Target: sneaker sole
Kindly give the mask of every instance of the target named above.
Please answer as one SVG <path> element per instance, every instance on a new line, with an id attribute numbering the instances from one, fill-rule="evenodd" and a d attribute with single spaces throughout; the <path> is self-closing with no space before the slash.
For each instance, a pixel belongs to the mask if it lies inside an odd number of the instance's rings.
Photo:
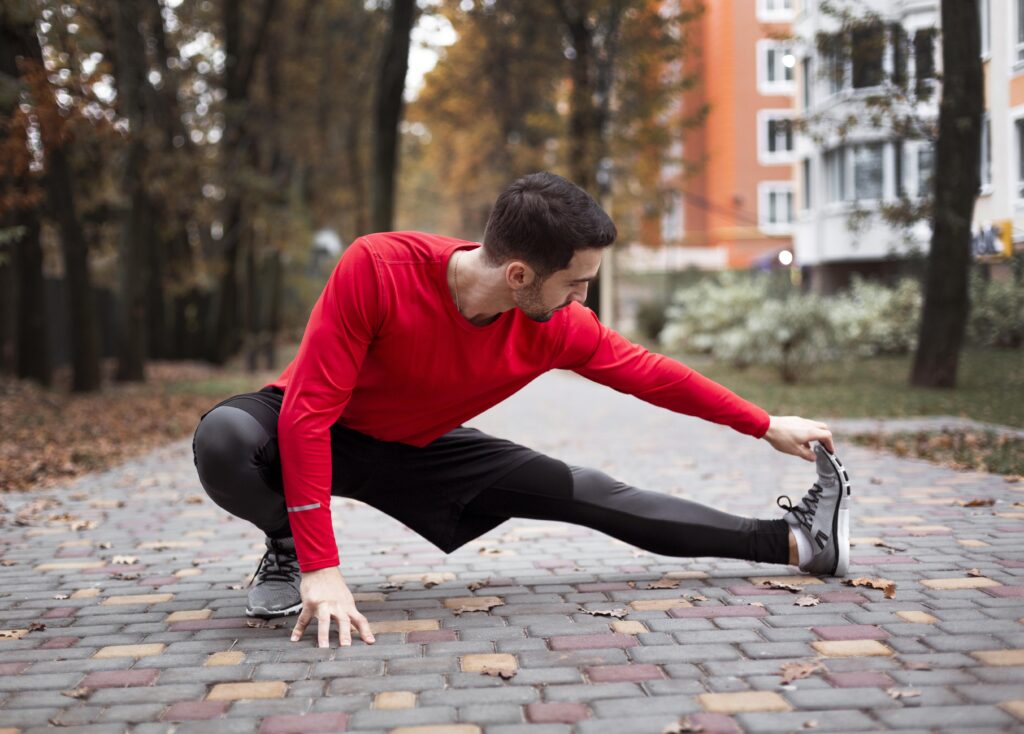
<path id="1" fill-rule="evenodd" d="M 252 607 L 246 608 L 245 612 L 246 616 L 262 618 L 273 618 L 292 615 L 300 612 L 302 608 L 301 602 L 296 605 L 280 610 L 269 610 L 262 607 Z"/>
<path id="2" fill-rule="evenodd" d="M 841 488 L 841 497 L 832 521 L 833 541 L 837 559 L 836 565 L 832 572 L 833 576 L 845 576 L 849 567 L 849 506 L 851 494 L 851 486 L 847 472 L 838 457 L 819 444 L 824 455 L 829 461 L 840 480 Z"/>

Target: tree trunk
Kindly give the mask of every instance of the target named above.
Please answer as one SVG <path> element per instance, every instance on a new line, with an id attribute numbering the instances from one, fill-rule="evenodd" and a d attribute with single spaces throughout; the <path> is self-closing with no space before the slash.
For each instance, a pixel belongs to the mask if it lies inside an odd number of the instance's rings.
<path id="1" fill-rule="evenodd" d="M 45 284 L 42 271 L 43 254 L 40 244 L 40 225 L 35 212 L 22 210 L 15 219 L 16 225 L 23 230 L 15 246 L 15 270 L 17 301 L 15 312 L 17 316 L 16 377 L 32 379 L 45 386 L 50 386 L 52 382 L 52 367 L 48 342 L 48 332 L 46 314 Z"/>
<path id="2" fill-rule="evenodd" d="M 393 229 L 395 180 L 399 163 L 399 128 L 404 106 L 404 89 L 407 72 L 411 33 L 416 11 L 415 0 L 392 0 L 392 8 L 390 34 L 385 48 L 377 90 L 371 225 L 375 231 L 388 231 Z"/>
<path id="3" fill-rule="evenodd" d="M 969 282 L 971 227 L 975 202 L 980 183 L 979 168 L 981 125 L 983 106 L 983 79 L 980 55 L 979 11 L 976 3 L 943 0 L 941 7 L 943 35 L 942 49 L 944 73 L 939 114 L 939 132 L 936 148 L 933 230 L 928 262 L 919 338 L 910 380 L 912 385 L 930 387 L 955 387 L 959 359 L 969 308 Z"/>

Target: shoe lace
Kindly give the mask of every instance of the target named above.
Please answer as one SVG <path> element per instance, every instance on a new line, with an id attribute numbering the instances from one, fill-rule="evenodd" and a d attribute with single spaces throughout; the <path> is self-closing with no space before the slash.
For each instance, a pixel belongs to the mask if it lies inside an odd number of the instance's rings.
<path id="1" fill-rule="evenodd" d="M 783 494 L 777 498 L 777 505 L 793 514 L 801 525 L 809 530 L 811 529 L 813 517 L 816 511 L 823 489 L 818 483 L 815 483 L 799 504 L 794 506 L 789 496 Z"/>
<path id="2" fill-rule="evenodd" d="M 262 582 L 274 580 L 289 582 L 300 572 L 296 555 L 279 547 L 272 543 L 263 556 L 256 571 L 250 580 L 248 586 L 252 585 L 256 581 Z"/>

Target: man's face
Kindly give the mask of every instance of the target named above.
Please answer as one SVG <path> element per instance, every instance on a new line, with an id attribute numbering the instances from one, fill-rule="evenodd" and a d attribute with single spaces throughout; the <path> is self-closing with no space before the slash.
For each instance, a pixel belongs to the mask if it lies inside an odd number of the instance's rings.
<path id="1" fill-rule="evenodd" d="M 543 280 L 535 276 L 530 284 L 513 291 L 514 304 L 529 318 L 538 322 L 545 322 L 551 319 L 556 311 L 568 306 L 574 301 L 585 303 L 589 283 L 595 280 L 602 255 L 601 248 L 589 248 L 576 251 L 568 266 L 564 269 L 553 273 Z"/>

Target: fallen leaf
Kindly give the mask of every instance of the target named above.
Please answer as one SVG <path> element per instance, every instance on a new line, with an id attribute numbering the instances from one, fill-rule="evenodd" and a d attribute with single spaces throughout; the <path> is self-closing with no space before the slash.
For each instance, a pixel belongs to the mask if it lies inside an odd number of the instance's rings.
<path id="1" fill-rule="evenodd" d="M 798 598 L 795 600 L 794 605 L 804 607 L 816 606 L 820 604 L 820 600 L 818 597 L 811 595 L 807 595 Z"/>
<path id="2" fill-rule="evenodd" d="M 1004 482 L 1009 483 L 1016 483 L 1022 481 L 1022 477 L 1018 475 L 1008 475 L 1004 477 Z"/>
<path id="3" fill-rule="evenodd" d="M 684 734 L 694 732 L 704 732 L 703 726 L 691 720 L 689 716 L 685 716 L 663 728 L 661 734 Z"/>
<path id="4" fill-rule="evenodd" d="M 46 629 L 46 624 L 36 622 L 32 622 L 27 625 L 27 631 L 30 632 L 37 631 L 41 631 Z"/>
<path id="5" fill-rule="evenodd" d="M 101 542 L 97 544 L 97 548 L 102 549 L 109 549 L 113 546 L 111 542 Z"/>
<path id="6" fill-rule="evenodd" d="M 282 627 L 284 624 L 276 623 L 272 623 L 264 619 L 252 619 L 246 621 L 247 627 L 254 628 L 259 628 L 276 629 Z"/>
<path id="7" fill-rule="evenodd" d="M 861 586 L 868 587 L 880 590 L 883 590 L 885 598 L 894 598 L 896 591 L 896 584 L 894 581 L 882 578 L 859 577 L 854 579 L 844 579 L 841 583 L 844 585 L 856 587 Z"/>
<path id="8" fill-rule="evenodd" d="M 792 593 L 799 593 L 805 590 L 799 586 L 776 581 L 766 580 L 767 581 L 762 581 L 760 585 L 767 588 L 790 591 Z"/>
<path id="9" fill-rule="evenodd" d="M 88 699 L 94 690 L 86 686 L 81 686 L 71 690 L 62 691 L 61 695 L 77 699 Z"/>
<path id="10" fill-rule="evenodd" d="M 708 601 L 707 597 L 701 594 L 688 594 L 683 596 L 687 601 L 694 602 L 699 602 Z"/>
<path id="11" fill-rule="evenodd" d="M 667 577 L 663 577 L 655 582 L 649 582 L 645 589 L 674 589 L 679 587 L 680 583 L 680 579 L 672 579 Z"/>
<path id="12" fill-rule="evenodd" d="M 967 571 L 965 575 L 972 577 L 983 577 L 984 573 L 977 568 L 972 568 Z"/>
<path id="13" fill-rule="evenodd" d="M 879 485 L 883 483 L 882 479 L 878 477 L 870 477 L 870 483 L 874 485 Z"/>
<path id="14" fill-rule="evenodd" d="M 819 724 L 817 720 L 808 720 L 802 723 L 802 727 L 805 729 L 810 729 L 817 728 Z"/>
<path id="15" fill-rule="evenodd" d="M 379 584 L 378 588 L 385 590 L 402 590 L 405 584 L 401 583 L 385 582 L 386 583 Z"/>
<path id="16" fill-rule="evenodd" d="M 115 565 L 133 565 L 138 563 L 138 558 L 134 556 L 122 555 L 116 555 L 111 559 L 111 563 Z"/>
<path id="17" fill-rule="evenodd" d="M 489 586 L 489 579 L 481 581 L 475 581 L 467 584 L 467 590 L 474 591 Z"/>
<path id="18" fill-rule="evenodd" d="M 479 554 L 493 556 L 515 555 L 514 551 L 490 547 L 481 547 L 478 551 Z"/>
<path id="19" fill-rule="evenodd" d="M 483 666 L 480 671 L 483 674 L 498 677 L 507 680 L 512 678 L 516 675 L 516 671 L 501 667 L 495 667 Z"/>
<path id="20" fill-rule="evenodd" d="M 17 562 L 12 560 L 8 560 L 4 559 L 6 560 L 0 560 L 0 566 L 8 567 L 17 565 Z"/>
<path id="21" fill-rule="evenodd" d="M 452 611 L 454 615 L 459 616 L 465 612 L 475 612 L 479 611 L 486 612 L 490 609 L 497 606 L 504 605 L 504 602 L 500 600 L 494 600 L 490 597 L 480 597 L 479 600 L 474 600 L 460 606 Z"/>
<path id="22" fill-rule="evenodd" d="M 753 601 L 755 602 L 749 602 L 748 606 L 752 606 L 764 608 L 765 604 L 761 602 L 757 601 Z"/>
<path id="23" fill-rule="evenodd" d="M 628 614 L 630 610 L 623 608 L 618 608 L 603 610 L 590 610 L 580 606 L 577 610 L 595 616 L 612 616 L 620 619 Z"/>
<path id="24" fill-rule="evenodd" d="M 244 588 L 241 584 L 231 584 L 226 587 L 230 590 L 240 590 Z"/>
<path id="25" fill-rule="evenodd" d="M 68 594 L 58 594 L 51 597 L 55 600 L 66 600 L 70 598 Z"/>
<path id="26" fill-rule="evenodd" d="M 97 527 L 97 522 L 92 520 L 78 520 L 71 522 L 69 526 L 72 531 L 88 530 Z"/>
<path id="27" fill-rule="evenodd" d="M 902 689 L 890 688 L 886 690 L 887 694 L 892 698 L 897 700 L 905 698 L 911 698 L 920 696 L 921 694 L 920 690 L 908 689 Z"/>
<path id="28" fill-rule="evenodd" d="M 827 669 L 819 659 L 814 661 L 792 662 L 784 664 L 780 669 L 783 684 L 791 683 L 792 681 L 805 678 L 816 672 L 827 672 Z"/>
<path id="29" fill-rule="evenodd" d="M 446 579 L 445 575 L 441 573 L 430 573 L 422 575 L 421 579 L 422 584 L 426 588 L 431 588 L 439 584 L 443 583 Z"/>
<path id="30" fill-rule="evenodd" d="M 875 547 L 879 547 L 884 549 L 891 553 L 906 551 L 906 547 L 899 547 L 890 545 L 884 542 L 877 542 L 873 544 Z"/>
<path id="31" fill-rule="evenodd" d="M 199 504 L 204 502 L 203 495 L 193 494 L 185 497 L 183 501 L 187 504 Z"/>
<path id="32" fill-rule="evenodd" d="M 124 572 L 114 572 L 110 574 L 110 578 L 121 580 L 135 580 L 139 578 L 140 574 L 136 573 Z"/>
<path id="33" fill-rule="evenodd" d="M 966 507 L 985 507 L 994 505 L 996 501 L 994 498 L 977 498 L 964 501 L 963 500 L 959 501 L 959 505 Z"/>

